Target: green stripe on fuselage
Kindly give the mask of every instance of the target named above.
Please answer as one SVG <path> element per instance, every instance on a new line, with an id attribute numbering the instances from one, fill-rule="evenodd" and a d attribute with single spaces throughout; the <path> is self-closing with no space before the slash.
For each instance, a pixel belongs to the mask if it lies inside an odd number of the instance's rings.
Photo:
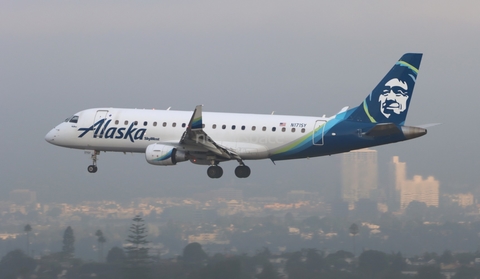
<path id="1" fill-rule="evenodd" d="M 312 137 L 314 133 L 318 132 L 324 125 L 325 127 L 325 123 L 322 125 L 321 125 L 314 130 L 315 131 L 310 132 L 298 139 L 280 149 L 275 152 L 274 155 L 277 155 L 283 153 L 288 152 L 296 148 L 306 142 L 306 140 L 307 140 Z"/>

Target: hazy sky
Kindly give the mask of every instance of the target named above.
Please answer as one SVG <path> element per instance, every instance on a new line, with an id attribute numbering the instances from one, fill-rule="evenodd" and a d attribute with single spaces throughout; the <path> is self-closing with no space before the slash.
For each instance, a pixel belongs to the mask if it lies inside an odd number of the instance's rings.
<path id="1" fill-rule="evenodd" d="M 98 174 L 90 174 L 85 170 L 90 161 L 83 151 L 60 148 L 46 143 L 44 137 L 49 130 L 75 112 L 92 107 L 118 107 L 193 110 L 197 104 L 203 104 L 206 111 L 248 112 L 322 116 L 334 114 L 344 106 L 358 106 L 401 55 L 407 52 L 423 52 L 424 56 L 406 124 L 415 125 L 439 122 L 443 125 L 430 128 L 427 136 L 411 141 L 379 147 L 379 163 L 385 164 L 395 154 L 406 163 L 409 174 L 434 175 L 444 187 L 479 184 L 479 150 L 477 142 L 480 137 L 476 112 L 479 104 L 480 44 L 480 2 L 470 1 L 337 1 L 221 1 L 206 0 L 200 1 L 4 1 L 0 3 L 0 74 L 1 174 L 0 197 L 6 197 L 11 189 L 25 188 L 35 190 L 39 197 L 59 201 L 89 198 L 115 199 L 119 197 L 169 194 L 167 190 L 217 187 L 263 187 L 277 184 L 297 189 L 323 187 L 336 187 L 340 184 L 338 156 L 279 162 L 275 166 L 268 160 L 247 163 L 253 168 L 251 178 L 239 180 L 232 174 L 237 162 L 224 163 L 224 177 L 215 181 L 206 176 L 206 167 L 185 163 L 172 167 L 158 167 L 147 164 L 142 154 L 127 155 L 112 153 L 100 154 Z"/>

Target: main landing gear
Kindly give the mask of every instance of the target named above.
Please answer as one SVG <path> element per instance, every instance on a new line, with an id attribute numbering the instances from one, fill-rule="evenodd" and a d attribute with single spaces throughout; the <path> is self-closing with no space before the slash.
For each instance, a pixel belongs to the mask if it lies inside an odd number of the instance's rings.
<path id="1" fill-rule="evenodd" d="M 247 178 L 251 173 L 251 171 L 249 167 L 243 164 L 240 165 L 235 168 L 235 175 L 239 178 Z M 214 166 L 210 166 L 207 170 L 207 175 L 211 178 L 220 178 L 223 174 L 223 170 L 220 166 L 216 165 L 212 165 Z"/>
<path id="2" fill-rule="evenodd" d="M 223 174 L 223 170 L 220 166 L 216 165 L 212 166 L 210 166 L 207 170 L 207 175 L 211 178 L 220 178 Z"/>
<path id="3" fill-rule="evenodd" d="M 242 165 L 237 166 L 235 170 L 235 175 L 239 178 L 247 178 L 251 173 L 251 171 L 249 167 L 245 165 L 242 164 Z"/>
<path id="4" fill-rule="evenodd" d="M 97 151 L 93 151 L 93 155 L 92 153 L 91 158 L 93 163 L 87 167 L 88 172 L 91 173 L 96 173 L 98 169 L 96 164 L 97 160 L 97 155 L 101 152 Z"/>

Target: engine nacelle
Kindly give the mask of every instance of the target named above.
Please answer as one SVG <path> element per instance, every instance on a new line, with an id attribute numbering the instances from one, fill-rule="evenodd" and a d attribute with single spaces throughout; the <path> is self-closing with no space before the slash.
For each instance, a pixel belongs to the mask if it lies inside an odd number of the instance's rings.
<path id="1" fill-rule="evenodd" d="M 147 162 L 154 165 L 174 165 L 178 162 L 186 161 L 187 157 L 185 153 L 181 151 L 179 151 L 175 148 L 171 146 L 167 145 L 159 144 L 151 144 L 146 148 L 145 155 Z"/>

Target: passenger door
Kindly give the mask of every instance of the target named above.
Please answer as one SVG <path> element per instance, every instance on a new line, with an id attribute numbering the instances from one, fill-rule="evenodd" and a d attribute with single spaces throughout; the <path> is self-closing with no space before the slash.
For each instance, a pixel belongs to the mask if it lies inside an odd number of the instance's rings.
<path id="1" fill-rule="evenodd" d="M 315 123 L 312 137 L 313 145 L 322 146 L 324 143 L 324 130 L 326 122 L 327 121 L 321 120 L 317 120 Z"/>

